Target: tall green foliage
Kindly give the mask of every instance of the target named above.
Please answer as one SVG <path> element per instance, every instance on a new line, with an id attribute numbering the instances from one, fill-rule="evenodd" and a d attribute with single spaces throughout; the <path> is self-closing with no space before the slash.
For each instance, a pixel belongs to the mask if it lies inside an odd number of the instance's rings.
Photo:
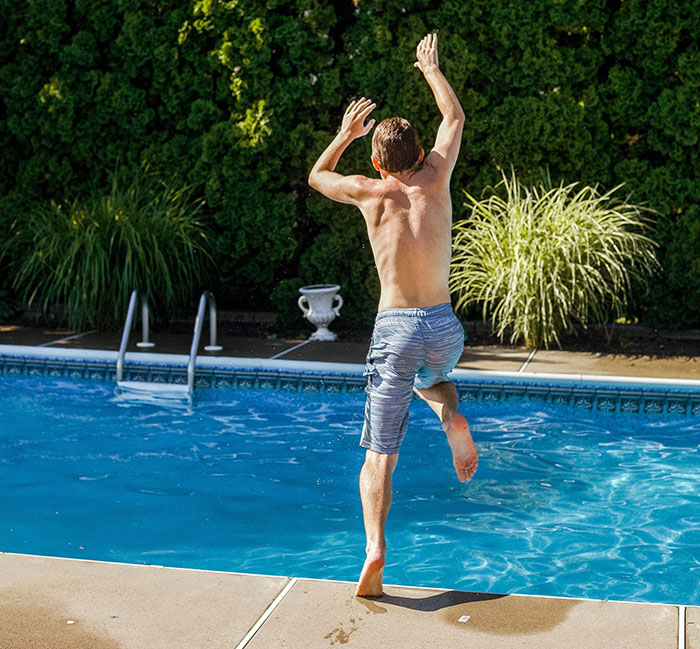
<path id="1" fill-rule="evenodd" d="M 456 222 L 451 286 L 457 298 L 457 312 L 472 302 L 482 304 L 484 318 L 491 318 L 496 333 L 502 340 L 508 332 L 511 341 L 534 347 L 559 344 L 559 335 L 572 329 L 574 323 L 609 322 L 621 316 L 628 304 L 632 288 L 641 285 L 657 268 L 654 244 L 644 233 L 646 221 L 642 208 L 625 202 L 616 196 L 620 187 L 603 194 L 594 187 L 537 185 L 526 188 L 513 172 L 480 200 L 466 193 L 469 218 Z"/>
<path id="2" fill-rule="evenodd" d="M 346 301 L 343 318 L 369 322 L 378 297 L 378 285 L 361 217 L 352 208 L 331 203 L 306 188 L 307 171 L 336 131 L 348 101 L 363 94 L 378 102 L 377 117 L 400 114 L 414 122 L 426 148 L 432 144 L 439 118 L 427 86 L 412 65 L 417 41 L 429 30 L 439 30 L 441 64 L 464 105 L 467 118 L 462 150 L 452 181 L 456 207 L 462 187 L 476 195 L 499 179 L 499 168 L 515 167 L 524 183 L 534 181 L 545 164 L 557 180 L 612 187 L 624 182 L 637 203 L 643 202 L 658 212 L 655 230 L 663 271 L 653 281 L 647 302 L 636 304 L 648 321 L 661 325 L 698 326 L 700 317 L 700 6 L 692 0 L 628 0 L 619 3 L 606 0 L 331 0 L 54 0 L 0 1 L 5 28 L 0 41 L 0 237 L 37 202 L 62 201 L 108 183 L 116 161 L 136 170 L 146 161 L 153 169 L 182 174 L 207 201 L 205 217 L 213 228 L 218 277 L 211 287 L 222 305 L 237 307 L 286 307 L 288 317 L 298 319 L 293 298 L 301 283 L 339 282 Z M 340 171 L 371 174 L 369 139 L 354 143 L 341 162 Z M 12 279 L 0 268 L 5 285 Z"/>
<path id="3" fill-rule="evenodd" d="M 107 193 L 97 191 L 92 195 L 61 204 L 55 202 L 36 208 L 21 222 L 13 224 L 12 235 L 0 253 L 9 253 L 17 260 L 9 265 L 14 279 L 13 286 L 28 303 L 39 302 L 45 309 L 57 304 L 66 306 L 69 324 L 74 327 L 118 328 L 123 323 L 130 294 L 136 288 L 144 288 L 151 304 L 168 309 L 184 306 L 199 291 L 210 261 L 206 231 L 197 219 L 202 203 L 193 199 L 191 188 L 181 186 L 174 177 L 162 181 L 151 174 L 139 173 L 125 179 L 114 173 L 111 190 Z"/>

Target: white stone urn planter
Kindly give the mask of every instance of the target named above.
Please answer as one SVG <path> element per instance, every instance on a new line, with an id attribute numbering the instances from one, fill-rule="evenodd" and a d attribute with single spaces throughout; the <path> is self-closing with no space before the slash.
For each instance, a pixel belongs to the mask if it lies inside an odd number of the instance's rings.
<path id="1" fill-rule="evenodd" d="M 324 341 L 334 341 L 338 336 L 328 329 L 328 325 L 339 315 L 340 308 L 343 304 L 343 298 L 336 293 L 341 289 L 338 284 L 320 284 L 306 286 L 299 289 L 301 296 L 298 300 L 298 305 L 307 319 L 318 328 L 311 336 L 309 340 Z"/>

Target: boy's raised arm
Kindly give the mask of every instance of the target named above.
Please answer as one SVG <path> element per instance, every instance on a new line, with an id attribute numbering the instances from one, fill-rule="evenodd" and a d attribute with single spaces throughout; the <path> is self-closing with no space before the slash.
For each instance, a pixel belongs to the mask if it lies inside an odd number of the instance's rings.
<path id="1" fill-rule="evenodd" d="M 421 70 L 432 91 L 439 110 L 443 117 L 439 128 L 434 146 L 427 159 L 432 165 L 449 173 L 454 167 L 459 151 L 465 117 L 464 112 L 457 97 L 449 83 L 439 68 L 438 60 L 437 39 L 437 34 L 429 34 L 422 39 L 418 45 L 416 55 L 418 60 L 414 65 Z"/>
<path id="2" fill-rule="evenodd" d="M 363 189 L 363 182 L 367 179 L 362 176 L 344 176 L 334 171 L 337 164 L 343 152 L 352 141 L 369 133 L 375 122 L 374 118 L 364 125 L 365 119 L 376 106 L 372 101 L 363 97 L 359 100 L 351 102 L 344 115 L 340 131 L 331 143 L 321 155 L 311 170 L 308 181 L 310 186 L 334 201 L 354 204 L 362 197 Z"/>

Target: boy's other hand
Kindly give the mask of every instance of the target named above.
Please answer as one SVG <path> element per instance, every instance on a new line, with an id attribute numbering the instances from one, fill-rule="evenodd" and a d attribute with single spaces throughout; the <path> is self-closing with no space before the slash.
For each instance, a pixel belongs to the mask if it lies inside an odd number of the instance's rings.
<path id="1" fill-rule="evenodd" d="M 341 133 L 345 133 L 353 139 L 364 136 L 371 130 L 375 123 L 375 119 L 371 119 L 365 126 L 364 122 L 366 118 L 376 106 L 371 100 L 363 97 L 359 100 L 354 100 L 348 107 L 342 120 Z"/>
<path id="2" fill-rule="evenodd" d="M 439 69 L 437 43 L 437 34 L 428 34 L 418 43 L 416 55 L 418 60 L 413 66 L 419 68 L 425 75 L 428 71 Z"/>

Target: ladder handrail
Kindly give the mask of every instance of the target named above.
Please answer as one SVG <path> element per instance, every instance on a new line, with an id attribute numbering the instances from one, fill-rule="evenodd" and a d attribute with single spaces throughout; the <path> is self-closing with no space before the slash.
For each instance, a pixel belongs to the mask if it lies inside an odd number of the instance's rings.
<path id="1" fill-rule="evenodd" d="M 199 346 L 207 304 L 209 304 L 210 344 L 204 348 L 209 351 L 217 351 L 223 349 L 216 343 L 217 333 L 217 313 L 214 295 L 206 289 L 200 297 L 199 306 L 194 325 L 193 337 L 187 367 L 187 391 L 192 395 L 194 388 L 195 367 L 197 352 Z M 148 319 L 149 309 L 146 293 L 137 289 L 132 292 L 124 327 L 117 362 L 117 382 L 119 383 L 123 381 L 125 355 L 134 321 L 139 295 L 141 295 L 143 330 L 144 341 L 148 342 Z"/>
<path id="2" fill-rule="evenodd" d="M 209 303 L 210 343 L 205 349 L 211 351 L 217 351 L 222 348 L 216 344 L 217 330 L 217 315 L 215 299 L 213 294 L 206 289 L 202 294 L 200 298 L 198 310 L 195 321 L 193 336 L 190 352 L 187 370 L 187 379 L 188 391 L 192 394 L 194 387 L 194 381 L 196 357 L 200 341 L 207 302 Z"/>
<path id="3" fill-rule="evenodd" d="M 124 362 L 127 347 L 133 324 L 139 294 L 141 294 L 142 318 L 142 334 L 143 342 L 150 346 L 153 345 L 148 343 L 149 315 L 149 307 L 146 293 L 136 288 L 131 295 L 127 314 L 124 326 L 117 362 L 117 374 L 116 378 L 117 382 L 121 382 L 123 378 Z"/>

